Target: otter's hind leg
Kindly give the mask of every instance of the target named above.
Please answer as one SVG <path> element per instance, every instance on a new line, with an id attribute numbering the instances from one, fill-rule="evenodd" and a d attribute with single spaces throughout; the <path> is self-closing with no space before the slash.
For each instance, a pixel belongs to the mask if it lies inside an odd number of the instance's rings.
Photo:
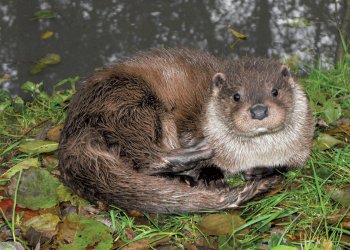
<path id="1" fill-rule="evenodd" d="M 113 95 L 107 96 L 109 105 L 105 111 L 102 119 L 103 125 L 99 128 L 110 148 L 118 148 L 121 156 L 132 160 L 135 169 L 149 175 L 155 175 L 167 173 L 175 173 L 185 171 L 194 167 L 196 162 L 208 159 L 212 157 L 212 151 L 200 144 L 185 148 L 175 148 L 180 146 L 177 140 L 176 128 L 174 123 L 164 105 L 149 88 L 147 84 L 140 79 L 126 75 L 118 75 L 112 80 L 108 81 L 108 84 L 113 84 Z"/>

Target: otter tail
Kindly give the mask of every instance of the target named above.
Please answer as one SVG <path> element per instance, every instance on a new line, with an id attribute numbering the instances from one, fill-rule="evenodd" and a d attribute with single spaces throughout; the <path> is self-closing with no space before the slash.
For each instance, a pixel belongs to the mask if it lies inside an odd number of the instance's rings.
<path id="1" fill-rule="evenodd" d="M 138 172 L 131 167 L 132 163 L 119 156 L 118 152 L 107 148 L 100 140 L 104 139 L 95 135 L 92 136 L 93 130 L 88 133 L 81 133 L 76 137 L 72 137 L 61 142 L 59 154 L 61 171 L 64 182 L 80 195 L 94 202 L 100 201 L 107 204 L 112 204 L 125 209 L 133 209 L 159 213 L 170 213 L 203 210 L 216 210 L 236 207 L 258 194 L 265 192 L 280 182 L 280 177 L 275 176 L 257 181 L 229 190 L 216 190 L 208 189 L 202 186 L 192 187 L 175 179 L 170 179 L 163 177 L 155 176 L 151 176 Z"/>

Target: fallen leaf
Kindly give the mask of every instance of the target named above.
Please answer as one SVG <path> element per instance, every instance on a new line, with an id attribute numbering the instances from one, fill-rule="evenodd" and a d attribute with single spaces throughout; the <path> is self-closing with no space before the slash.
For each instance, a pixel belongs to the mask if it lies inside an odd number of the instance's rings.
<path id="1" fill-rule="evenodd" d="M 45 32 L 41 34 L 41 39 L 46 40 L 44 39 L 48 39 L 52 37 L 54 33 L 51 31 L 45 31 Z"/>
<path id="2" fill-rule="evenodd" d="M 350 125 L 346 124 L 342 124 L 337 128 L 330 130 L 326 131 L 327 134 L 333 135 L 337 135 L 337 138 L 341 138 L 343 141 L 350 142 Z"/>
<path id="3" fill-rule="evenodd" d="M 52 155 L 45 155 L 44 157 L 43 155 L 42 162 L 42 166 L 46 168 L 50 171 L 58 166 L 58 162 L 59 162 L 57 158 L 58 157 L 56 157 Z"/>
<path id="4" fill-rule="evenodd" d="M 8 220 L 11 221 L 12 219 L 13 203 L 13 199 L 9 199 L 5 200 L 2 200 L 0 203 L 0 207 L 3 211 Z M 33 211 L 29 209 L 16 206 L 15 210 L 16 214 L 23 213 L 22 222 L 24 222 L 30 219 L 35 216 L 39 216 L 39 212 L 37 211 Z"/>
<path id="5" fill-rule="evenodd" d="M 337 103 L 333 100 L 328 100 L 324 103 L 323 104 L 323 112 L 325 120 L 328 124 L 330 124 L 337 120 L 341 117 L 342 112 L 340 104 Z"/>
<path id="6" fill-rule="evenodd" d="M 150 243 L 148 239 L 140 239 L 142 240 L 135 241 L 121 248 L 123 250 L 146 250 L 150 249 L 151 244 Z"/>
<path id="7" fill-rule="evenodd" d="M 47 134 L 47 138 L 51 141 L 59 142 L 57 141 L 59 141 L 61 132 L 63 128 L 63 124 L 56 126 L 48 130 Z"/>
<path id="8" fill-rule="evenodd" d="M 342 222 L 341 225 L 342 228 L 347 229 L 349 230 L 350 228 L 350 221 L 348 222 Z"/>
<path id="9" fill-rule="evenodd" d="M 144 215 L 141 211 L 137 210 L 131 210 L 127 211 L 127 214 L 132 217 L 143 217 Z"/>
<path id="10" fill-rule="evenodd" d="M 90 247 L 97 250 L 111 249 L 113 243 L 113 239 L 109 228 L 103 224 L 93 219 L 80 217 L 78 215 L 70 214 L 65 218 L 63 223 L 59 227 L 59 232 L 57 238 L 57 242 L 60 250 L 83 249 Z"/>
<path id="11" fill-rule="evenodd" d="M 24 247 L 18 242 L 0 242 L 0 249 L 3 250 L 24 250 Z"/>
<path id="12" fill-rule="evenodd" d="M 61 183 L 46 170 L 42 169 L 31 169 L 25 171 L 22 176 L 19 187 L 17 195 L 17 202 L 21 207 L 25 207 L 34 210 L 41 208 L 49 208 L 55 206 L 59 201 L 56 194 L 56 190 Z M 12 178 L 11 183 L 9 187 L 9 192 L 13 197 L 17 181 L 16 178 Z"/>
<path id="13" fill-rule="evenodd" d="M 46 244 L 46 243 L 51 241 L 52 240 L 52 236 L 48 235 L 47 237 L 44 233 L 39 232 L 32 228 L 31 228 L 24 234 L 23 232 L 22 236 L 26 239 L 26 243 L 30 246 L 34 248 L 35 245 L 35 250 L 39 250 L 43 248 L 40 248 L 41 244 Z"/>
<path id="14" fill-rule="evenodd" d="M 0 179 L 9 179 L 21 170 L 28 169 L 32 167 L 40 167 L 40 162 L 38 158 L 28 158 L 15 165 L 9 169 L 4 173 L 0 176 Z"/>
<path id="15" fill-rule="evenodd" d="M 60 221 L 59 216 L 48 213 L 45 213 L 47 214 L 42 214 L 38 216 L 36 216 L 25 222 L 21 224 L 21 230 L 25 233 L 27 233 L 30 228 L 34 229 L 38 232 L 45 233 L 45 235 L 50 235 L 51 237 L 57 234 L 58 229 L 57 226 Z"/>
<path id="16" fill-rule="evenodd" d="M 241 40 L 245 40 L 249 37 L 248 36 L 237 31 L 232 28 L 227 29 L 236 37 Z"/>
<path id="17" fill-rule="evenodd" d="M 330 130 L 327 131 L 327 134 L 332 134 L 330 135 L 334 134 L 341 133 L 346 133 L 350 134 L 350 125 L 346 124 L 343 124 L 341 125 L 337 128 Z"/>
<path id="18" fill-rule="evenodd" d="M 39 73 L 48 66 L 51 65 L 57 64 L 61 62 L 61 58 L 59 54 L 51 53 L 48 54 L 44 56 L 45 57 L 40 58 L 36 65 L 31 68 L 30 73 L 33 74 L 37 74 Z"/>
<path id="19" fill-rule="evenodd" d="M 66 185 L 60 184 L 56 190 L 56 195 L 59 201 L 62 202 L 69 201 L 72 205 L 83 206 L 88 205 L 89 203 L 89 202 L 75 194 L 70 188 L 65 186 Z"/>
<path id="20" fill-rule="evenodd" d="M 28 153 L 44 153 L 51 152 L 57 150 L 58 146 L 58 143 L 56 142 L 40 140 L 33 140 L 31 141 L 27 141 L 19 145 L 19 149 L 21 152 Z"/>
<path id="21" fill-rule="evenodd" d="M 338 202 L 345 207 L 345 208 L 350 207 L 350 197 L 349 192 L 350 194 L 350 186 L 339 189 L 330 187 L 326 189 L 328 194 L 329 192 L 332 199 L 337 202 Z"/>
<path id="22" fill-rule="evenodd" d="M 314 140 L 313 141 L 313 147 L 318 149 L 323 150 L 329 149 L 335 146 L 335 145 L 342 144 L 343 142 L 339 140 L 328 134 L 324 133 L 320 133 L 318 137 Z"/>
<path id="23" fill-rule="evenodd" d="M 245 224 L 245 221 L 237 215 L 223 214 L 210 214 L 205 216 L 204 216 L 201 221 L 197 224 L 198 228 L 205 234 L 208 235 L 217 235 L 215 236 L 227 235 L 231 234 L 234 229 L 239 227 Z"/>
<path id="24" fill-rule="evenodd" d="M 11 76 L 10 75 L 5 73 L 5 74 L 0 77 L 0 84 L 1 84 L 9 80 L 11 80 Z"/>

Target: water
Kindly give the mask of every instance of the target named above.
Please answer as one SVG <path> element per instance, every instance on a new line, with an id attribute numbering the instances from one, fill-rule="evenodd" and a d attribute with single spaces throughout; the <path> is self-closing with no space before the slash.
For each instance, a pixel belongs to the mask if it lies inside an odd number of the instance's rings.
<path id="1" fill-rule="evenodd" d="M 75 76 L 86 76 L 102 65 L 111 64 L 121 57 L 129 55 L 137 51 L 157 47 L 181 47 L 200 48 L 222 57 L 236 57 L 244 55 L 283 57 L 297 56 L 303 62 L 311 62 L 316 59 L 326 64 L 333 61 L 338 44 L 338 38 L 335 24 L 337 8 L 335 1 L 319 0 L 285 0 L 281 1 L 263 0 L 241 0 L 237 1 L 219 0 L 174 0 L 170 1 L 158 0 L 143 1 L 139 0 L 83 1 L 57 0 L 53 1 L 43 0 L 0 1 L 0 87 L 9 91 L 13 95 L 23 95 L 19 87 L 26 81 L 43 82 L 46 89 L 50 90 L 53 84 L 65 78 Z M 61 63 L 46 68 L 39 74 L 29 74 L 30 70 L 40 58 L 49 53 L 58 53 L 61 57 Z M 57 18 L 36 20 L 30 20 L 34 13 L 43 9 L 50 9 L 58 13 Z M 230 27 L 248 36 L 248 40 L 240 41 L 232 50 L 230 46 L 236 39 L 228 29 Z M 43 40 L 39 37 L 46 31 L 55 32 L 51 38 Z"/>

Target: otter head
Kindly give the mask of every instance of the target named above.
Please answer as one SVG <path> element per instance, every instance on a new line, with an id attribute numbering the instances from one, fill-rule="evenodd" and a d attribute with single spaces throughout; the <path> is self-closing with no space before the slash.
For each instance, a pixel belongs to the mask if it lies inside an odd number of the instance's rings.
<path id="1" fill-rule="evenodd" d="M 245 58 L 239 61 L 228 62 L 223 73 L 217 73 L 213 76 L 212 83 L 212 93 L 211 100 L 217 117 L 224 126 L 231 132 L 238 136 L 247 137 L 252 137 L 270 133 L 274 133 L 283 129 L 288 122 L 289 115 L 293 110 L 294 81 L 288 67 L 280 63 L 276 60 L 257 58 Z"/>

